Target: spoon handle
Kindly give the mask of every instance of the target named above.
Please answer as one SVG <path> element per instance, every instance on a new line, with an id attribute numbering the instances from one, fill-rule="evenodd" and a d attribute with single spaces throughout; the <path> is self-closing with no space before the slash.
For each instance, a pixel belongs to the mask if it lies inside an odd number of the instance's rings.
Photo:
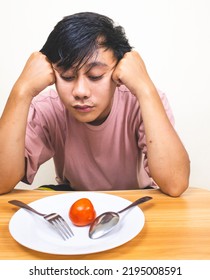
<path id="1" fill-rule="evenodd" d="M 121 213 L 129 209 L 130 208 L 145 202 L 153 198 L 149 196 L 145 196 L 145 197 L 140 198 L 135 201 L 129 205 L 125 208 L 117 212 L 120 213 Z"/>

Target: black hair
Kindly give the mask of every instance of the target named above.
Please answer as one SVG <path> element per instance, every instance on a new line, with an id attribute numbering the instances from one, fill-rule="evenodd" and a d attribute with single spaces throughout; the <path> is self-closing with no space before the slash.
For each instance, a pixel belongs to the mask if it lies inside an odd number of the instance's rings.
<path id="1" fill-rule="evenodd" d="M 75 64 L 78 68 L 87 61 L 99 47 L 104 47 L 113 51 L 114 55 L 118 61 L 122 58 L 124 54 L 132 49 L 125 34 L 123 27 L 114 24 L 113 20 L 106 16 L 91 12 L 84 12 L 80 13 L 77 13 L 63 18 L 54 28 L 50 34 L 46 42 L 40 51 L 47 56 L 52 63 L 56 63 L 58 67 L 61 67 L 66 70 Z"/>

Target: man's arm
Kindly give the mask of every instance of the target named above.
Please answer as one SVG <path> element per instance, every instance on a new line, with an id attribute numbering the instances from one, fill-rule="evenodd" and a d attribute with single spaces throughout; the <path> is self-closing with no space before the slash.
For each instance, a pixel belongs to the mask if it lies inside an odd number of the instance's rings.
<path id="1" fill-rule="evenodd" d="M 144 124 L 147 148 L 148 166 L 152 177 L 164 193 L 173 196 L 180 196 L 187 188 L 189 183 L 190 163 L 188 155 L 183 145 L 168 118 L 158 93 L 148 74 L 143 61 L 140 56 L 136 51 L 125 53 L 125 55 L 117 66 L 113 74 L 113 79 L 117 84 L 122 83 L 135 95 L 139 102 L 141 107 L 141 112 Z"/>
<path id="2" fill-rule="evenodd" d="M 36 52 L 31 55 L 26 64 L 20 76 L 14 85 L 11 92 L 0 120 L 0 176 L 1 180 L 0 189 L 0 194 L 11 191 L 19 181 L 23 178 L 25 171 L 25 138 L 28 113 L 32 99 L 46 87 L 54 83 L 55 79 L 54 72 L 51 65 L 43 54 Z"/>

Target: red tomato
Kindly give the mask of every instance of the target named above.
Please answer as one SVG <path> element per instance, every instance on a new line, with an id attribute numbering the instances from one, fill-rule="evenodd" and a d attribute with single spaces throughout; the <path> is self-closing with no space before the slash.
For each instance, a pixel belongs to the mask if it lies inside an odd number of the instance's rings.
<path id="1" fill-rule="evenodd" d="M 69 217 L 73 224 L 77 226 L 85 226 L 90 224 L 95 219 L 96 215 L 96 213 L 94 207 L 92 203 L 89 199 L 85 198 L 82 198 L 73 203 L 73 204 L 70 208 L 69 213 Z"/>

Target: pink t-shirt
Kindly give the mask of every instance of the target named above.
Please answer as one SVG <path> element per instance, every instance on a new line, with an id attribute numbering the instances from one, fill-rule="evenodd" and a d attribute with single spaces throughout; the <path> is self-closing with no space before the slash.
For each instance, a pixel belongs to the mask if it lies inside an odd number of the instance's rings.
<path id="1" fill-rule="evenodd" d="M 56 179 L 59 184 L 68 183 L 76 190 L 92 190 L 135 189 L 155 185 L 150 175 L 147 164 L 147 151 L 144 128 L 138 101 L 123 85 L 115 90 L 112 109 L 108 117 L 102 125 L 95 126 L 77 121 L 68 111 L 61 102 L 59 97 L 55 91 L 51 89 L 38 95 L 33 101 L 30 108 L 26 136 L 26 144 L 25 153 L 27 160 L 27 167 L 24 181 L 31 183 L 41 164 L 52 158 L 54 159 Z M 162 101 L 165 109 L 170 120 L 173 124 L 173 116 L 168 102 L 166 97 L 163 93 L 159 92 Z"/>

